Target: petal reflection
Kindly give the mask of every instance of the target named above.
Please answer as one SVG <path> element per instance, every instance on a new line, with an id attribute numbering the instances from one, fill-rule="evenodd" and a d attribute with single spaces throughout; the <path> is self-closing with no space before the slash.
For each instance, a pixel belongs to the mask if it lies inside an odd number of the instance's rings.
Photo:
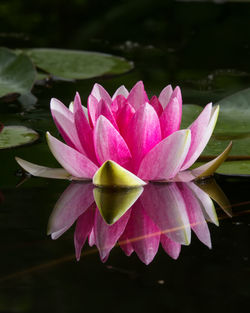
<path id="1" fill-rule="evenodd" d="M 63 193 L 55 205 L 55 206 L 49 219 L 48 228 L 48 234 L 51 234 L 54 238 L 53 233 L 58 233 L 59 231 L 63 231 L 59 234 L 61 235 L 76 221 L 78 217 L 86 211 L 94 201 L 93 194 L 93 185 L 89 183 L 78 183 L 72 182 L 69 186 Z M 57 234 L 56 238 L 60 237 Z"/>
<path id="2" fill-rule="evenodd" d="M 176 183 L 170 184 L 150 184 L 145 187 L 145 191 L 142 195 L 140 200 L 147 213 L 159 228 L 162 233 L 168 236 L 172 240 L 181 244 L 188 245 L 191 239 L 191 234 L 190 225 L 187 212 L 185 203 L 181 192 Z"/>
<path id="3" fill-rule="evenodd" d="M 213 202 L 209 196 L 204 190 L 208 190 L 215 200 L 224 208 L 226 204 L 230 206 L 226 197 L 217 184 L 210 180 L 204 182 L 199 186 L 193 182 L 185 183 L 151 183 L 143 188 L 99 188 L 91 184 L 73 183 L 66 189 L 57 202 L 50 218 L 48 231 L 53 239 L 58 239 L 76 220 L 76 225 L 74 237 L 75 251 L 77 260 L 81 258 L 82 249 L 87 239 L 90 246 L 96 245 L 103 263 L 107 260 L 111 251 L 118 244 L 128 257 L 135 252 L 140 260 L 146 264 L 152 262 L 158 250 L 160 243 L 167 254 L 174 259 L 178 258 L 181 250 L 181 246 L 191 244 L 191 230 L 193 230 L 197 237 L 202 243 L 211 248 L 211 240 L 207 221 L 211 221 L 218 226 L 218 220 Z"/>

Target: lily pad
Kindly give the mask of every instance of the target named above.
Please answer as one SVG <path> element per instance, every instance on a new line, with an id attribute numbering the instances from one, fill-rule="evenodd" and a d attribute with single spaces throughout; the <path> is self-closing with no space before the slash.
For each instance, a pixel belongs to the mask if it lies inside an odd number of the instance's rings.
<path id="1" fill-rule="evenodd" d="M 210 141 L 206 148 L 202 153 L 202 157 L 206 159 L 212 158 L 220 153 L 225 149 L 229 142 L 233 140 L 233 146 L 229 158 L 234 159 L 250 159 L 250 88 L 236 93 L 217 102 L 220 106 L 220 111 L 218 120 L 214 131 Z M 188 127 L 196 118 L 202 110 L 202 106 L 192 105 L 184 105 L 183 110 L 183 115 L 182 128 Z"/>
<path id="2" fill-rule="evenodd" d="M 5 126 L 2 130 L 0 134 L 0 149 L 3 149 L 16 147 L 32 143 L 38 139 L 39 137 L 38 133 L 33 130 L 23 126 Z"/>
<path id="3" fill-rule="evenodd" d="M 84 79 L 107 75 L 121 74 L 130 70 L 133 68 L 132 63 L 127 61 L 123 58 L 101 53 L 85 51 L 54 49 L 42 48 L 44 49 L 30 49 L 25 51 L 37 67 L 58 78 L 65 79 Z"/>
<path id="4" fill-rule="evenodd" d="M 250 160 L 241 160 L 239 161 L 230 161 L 224 162 L 221 166 L 216 172 L 216 173 L 224 175 L 237 176 L 245 176 L 250 177 Z"/>
<path id="5" fill-rule="evenodd" d="M 36 71 L 30 59 L 27 55 L 21 54 L 16 54 L 8 49 L 4 48 L 0 48 L 0 97 L 15 93 L 20 94 L 27 94 L 31 90 L 35 80 L 36 75 Z"/>

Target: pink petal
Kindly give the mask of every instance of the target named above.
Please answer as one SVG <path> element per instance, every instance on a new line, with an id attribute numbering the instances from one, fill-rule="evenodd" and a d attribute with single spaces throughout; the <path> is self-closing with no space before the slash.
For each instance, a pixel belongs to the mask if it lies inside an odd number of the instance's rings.
<path id="1" fill-rule="evenodd" d="M 134 250 L 133 246 L 131 242 L 126 235 L 126 228 L 124 232 L 122 235 L 119 240 L 119 244 L 121 248 L 127 256 L 130 256 L 134 251 Z"/>
<path id="2" fill-rule="evenodd" d="M 161 92 L 158 99 L 159 99 L 159 100 L 161 104 L 164 110 L 167 105 L 168 104 L 173 92 L 172 86 L 170 85 L 169 85 L 165 87 Z"/>
<path id="3" fill-rule="evenodd" d="M 141 205 L 137 202 L 134 206 L 131 215 L 128 226 L 129 230 L 128 233 L 129 235 L 128 239 L 131 243 L 136 253 L 142 262 L 147 265 L 152 262 L 158 250 L 160 239 L 160 233 L 158 228 L 145 212 Z"/>
<path id="4" fill-rule="evenodd" d="M 98 168 L 91 160 L 77 151 L 61 142 L 47 132 L 47 141 L 50 149 L 54 156 L 57 160 L 67 172 L 76 177 L 81 178 L 89 179 L 93 177 Z"/>
<path id="5" fill-rule="evenodd" d="M 142 81 L 138 81 L 131 90 L 128 97 L 127 98 L 128 102 L 135 108 L 135 110 L 139 109 L 140 106 L 146 104 L 144 103 L 149 102 L 147 95 L 145 91 L 144 86 Z"/>
<path id="6" fill-rule="evenodd" d="M 85 152 L 80 142 L 74 122 L 74 117 L 72 112 L 62 103 L 58 100 L 54 98 L 52 98 L 50 104 L 51 112 L 55 123 L 60 133 L 67 144 L 71 147 L 75 149 L 84 154 L 85 154 Z"/>
<path id="7" fill-rule="evenodd" d="M 210 123 L 210 121 L 212 110 L 212 105 L 210 102 L 203 110 L 198 117 L 192 124 L 189 128 L 191 131 L 191 143 L 190 148 L 185 160 L 181 169 L 184 170 L 190 167 L 197 159 L 200 155 L 201 153 L 204 149 L 212 133 L 214 126 L 214 117 L 212 120 L 213 123 Z"/>
<path id="8" fill-rule="evenodd" d="M 99 102 L 100 100 L 104 100 L 108 105 L 111 105 L 112 100 L 110 96 L 106 90 L 100 85 L 96 83 L 93 88 L 91 92 L 91 95 L 95 97 L 98 101 Z"/>
<path id="9" fill-rule="evenodd" d="M 160 121 L 162 134 L 162 138 L 164 138 L 170 135 L 174 132 L 178 130 L 179 130 L 181 121 L 182 113 L 182 103 L 180 103 L 176 97 L 175 97 L 170 100 L 170 101 L 164 110 L 161 116 L 160 117 Z"/>
<path id="10" fill-rule="evenodd" d="M 166 253 L 172 258 L 176 260 L 179 256 L 181 249 L 181 244 L 178 243 L 172 240 L 165 235 L 161 235 L 161 240 L 160 238 L 161 244 Z"/>
<path id="11" fill-rule="evenodd" d="M 125 97 L 122 95 L 118 95 L 112 102 L 111 106 L 111 110 L 115 118 L 116 118 L 117 112 L 123 107 L 127 105 L 127 101 Z"/>
<path id="12" fill-rule="evenodd" d="M 169 184 L 150 184 L 145 187 L 140 199 L 143 206 L 148 215 L 154 222 L 160 230 L 162 234 L 166 235 L 172 240 L 178 243 L 186 245 L 190 243 L 191 238 L 191 234 L 190 225 L 188 217 L 184 200 L 180 191 L 175 183 Z"/>
<path id="13" fill-rule="evenodd" d="M 112 160 L 123 166 L 127 164 L 131 160 L 131 155 L 128 147 L 126 143 L 122 137 L 119 133 L 113 126 L 104 116 L 100 116 L 96 124 L 94 131 L 94 142 L 97 158 L 100 164 L 104 163 L 107 160 Z"/>
<path id="14" fill-rule="evenodd" d="M 67 189 L 63 193 L 58 200 L 55 205 L 52 213 L 49 220 L 48 231 L 48 235 L 62 230 L 66 231 L 76 220 L 76 219 L 88 209 L 94 201 L 93 192 L 93 185 L 89 183 L 88 184 L 84 183 L 71 183 Z"/>
<path id="15" fill-rule="evenodd" d="M 189 130 L 182 130 L 174 133 L 168 137 L 163 140 L 156 146 L 146 155 L 142 161 L 137 175 L 144 180 L 168 180 L 174 177 L 179 171 L 185 159 L 188 152 L 189 146 L 190 148 L 191 135 Z"/>
<path id="16" fill-rule="evenodd" d="M 126 141 L 129 147 L 133 158 L 134 164 L 134 168 L 135 174 L 139 167 L 141 161 L 146 154 L 156 145 L 160 142 L 161 138 L 161 133 L 159 119 L 156 112 L 150 104 L 146 103 L 147 104 L 141 106 L 136 112 L 133 117 L 130 123 L 129 128 L 126 135 Z"/>
<path id="17" fill-rule="evenodd" d="M 80 96 L 77 92 L 74 101 L 74 116 L 75 124 L 81 144 L 86 152 L 88 158 L 95 163 L 97 163 L 94 147 L 93 136 L 93 131 L 89 124 L 87 119 L 82 108 Z"/>
<path id="18" fill-rule="evenodd" d="M 214 223 L 217 227 L 219 224 L 218 218 L 217 216 L 213 201 L 212 200 L 207 193 L 200 188 L 195 184 L 193 183 L 189 183 L 188 185 L 195 195 L 200 202 L 204 217 L 209 221 Z"/>
<path id="19" fill-rule="evenodd" d="M 120 95 L 124 96 L 126 98 L 128 97 L 129 93 L 127 89 L 126 89 L 124 85 L 123 85 L 119 87 L 115 92 L 112 98 L 112 101 L 114 101 L 117 96 Z"/>
<path id="20" fill-rule="evenodd" d="M 130 123 L 135 113 L 135 109 L 125 100 L 122 104 L 120 101 L 118 109 L 116 113 L 116 121 L 121 135 L 125 138 L 126 138 L 126 135 L 130 126 Z"/>
<path id="21" fill-rule="evenodd" d="M 103 100 L 101 100 L 97 103 L 93 97 L 91 98 L 89 97 L 88 105 L 88 109 L 90 117 L 90 119 L 92 122 L 93 126 L 95 126 L 98 119 L 101 115 L 105 116 L 114 126 L 117 130 L 118 128 L 118 127 L 113 114 L 109 105 Z"/>
<path id="22" fill-rule="evenodd" d="M 74 236 L 74 242 L 75 248 L 76 258 L 79 262 L 81 255 L 81 251 L 88 236 L 93 228 L 94 222 L 96 205 L 92 205 L 89 209 L 80 216 L 77 221 Z"/>
<path id="23" fill-rule="evenodd" d="M 202 242 L 210 248 L 211 248 L 211 242 L 210 233 L 206 222 L 201 209 L 201 205 L 199 201 L 192 191 L 188 186 L 189 184 L 182 183 L 178 183 L 178 186 L 181 192 L 185 202 L 188 215 L 191 227 L 201 242 Z"/>
<path id="24" fill-rule="evenodd" d="M 87 111 L 88 109 L 88 119 L 91 127 L 93 128 L 95 124 L 96 118 L 96 112 L 98 109 L 98 105 L 99 101 L 92 95 L 91 94 L 88 98 Z"/>
<path id="25" fill-rule="evenodd" d="M 93 227 L 89 235 L 88 239 L 88 243 L 90 247 L 94 246 L 95 244 L 95 238 L 94 229 Z M 96 216 L 98 209 L 96 209 L 95 216 Z"/>
<path id="26" fill-rule="evenodd" d="M 126 226 L 130 216 L 130 210 L 125 213 L 117 222 L 111 225 L 106 224 L 106 223 L 100 214 L 98 210 L 97 211 L 96 219 L 95 221 L 94 228 L 94 232 L 95 242 L 97 247 L 99 251 L 101 260 L 104 262 L 106 261 L 108 257 L 110 252 L 122 234 Z"/>
<path id="27" fill-rule="evenodd" d="M 174 90 L 171 96 L 170 100 L 174 99 L 172 98 L 177 98 L 177 99 L 179 103 L 181 107 L 182 105 L 182 96 L 181 91 L 179 86 L 177 86 Z"/>
<path id="28" fill-rule="evenodd" d="M 163 109 L 161 104 L 156 96 L 153 96 L 150 101 L 150 103 L 153 107 L 158 115 L 158 117 L 160 117 L 163 111 Z"/>

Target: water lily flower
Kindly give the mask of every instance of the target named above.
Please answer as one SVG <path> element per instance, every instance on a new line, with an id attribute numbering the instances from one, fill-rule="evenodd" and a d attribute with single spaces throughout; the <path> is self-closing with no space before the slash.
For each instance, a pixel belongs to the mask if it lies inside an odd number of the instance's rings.
<path id="1" fill-rule="evenodd" d="M 90 246 L 96 245 L 103 263 L 107 260 L 111 251 L 118 243 L 127 256 L 135 252 L 143 263 L 149 264 L 154 258 L 158 250 L 160 243 L 168 255 L 175 259 L 178 258 L 182 245 L 189 245 L 191 241 L 191 229 L 202 243 L 211 248 L 211 240 L 207 220 L 218 226 L 218 220 L 213 202 L 208 194 L 192 182 L 186 183 L 154 184 L 150 183 L 143 187 L 129 189 L 105 188 L 96 187 L 89 183 L 72 182 L 60 197 L 56 204 L 49 220 L 48 232 L 54 240 L 59 237 L 76 222 L 74 239 L 76 258 L 80 259 L 82 249 L 87 238 Z M 228 214 L 230 205 L 224 194 L 211 180 L 202 184 L 202 188 L 206 185 L 205 189 L 209 189 L 215 195 L 215 199 Z"/>
<path id="2" fill-rule="evenodd" d="M 182 96 L 179 86 L 174 89 L 169 85 L 163 89 L 158 97 L 154 96 L 149 100 L 142 82 L 138 81 L 130 92 L 123 86 L 119 87 L 111 98 L 108 93 L 101 85 L 95 84 L 88 99 L 87 108 L 83 107 L 78 92 L 69 108 L 58 100 L 53 98 L 50 103 L 51 111 L 54 121 L 65 143 L 60 141 L 47 132 L 47 138 L 48 144 L 51 151 L 64 170 L 55 170 L 39 166 L 17 158 L 18 163 L 29 172 L 35 176 L 63 178 L 78 179 L 92 179 L 95 185 L 113 185 L 130 186 L 143 185 L 149 181 L 189 181 L 201 176 L 205 173 L 209 175 L 214 172 L 226 157 L 230 150 L 230 146 L 217 158 L 195 171 L 187 171 L 194 163 L 203 151 L 211 136 L 216 123 L 219 111 L 219 106 L 212 107 L 211 103 L 207 104 L 195 121 L 186 129 L 180 130 L 182 111 Z"/>

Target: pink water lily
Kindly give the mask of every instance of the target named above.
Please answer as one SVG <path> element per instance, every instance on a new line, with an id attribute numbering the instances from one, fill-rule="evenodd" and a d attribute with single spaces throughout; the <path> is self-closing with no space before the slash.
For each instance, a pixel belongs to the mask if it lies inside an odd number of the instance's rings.
<path id="1" fill-rule="evenodd" d="M 163 89 L 158 97 L 154 96 L 149 100 L 142 82 L 138 81 L 130 92 L 123 86 L 119 87 L 112 98 L 101 85 L 95 84 L 88 99 L 87 109 L 82 106 L 80 97 L 77 92 L 73 102 L 68 109 L 61 101 L 53 98 L 51 102 L 51 112 L 55 123 L 65 142 L 64 144 L 47 132 L 47 138 L 48 144 L 53 155 L 66 171 L 64 176 L 60 173 L 55 172 L 55 177 L 60 178 L 72 177 L 76 179 L 92 179 L 99 168 L 107 161 L 111 160 L 144 181 L 153 181 L 158 180 L 189 181 L 195 178 L 212 167 L 215 171 L 214 163 L 210 164 L 199 172 L 199 175 L 186 171 L 197 159 L 203 151 L 211 136 L 217 120 L 219 110 L 219 106 L 213 107 L 210 102 L 188 129 L 180 130 L 182 111 L 182 96 L 179 86 L 174 89 L 169 85 Z M 46 173 L 46 168 L 39 167 L 17 158 L 18 163 L 25 169 L 35 176 L 51 177 L 51 168 Z M 216 161 L 217 168 L 223 158 Z"/>

